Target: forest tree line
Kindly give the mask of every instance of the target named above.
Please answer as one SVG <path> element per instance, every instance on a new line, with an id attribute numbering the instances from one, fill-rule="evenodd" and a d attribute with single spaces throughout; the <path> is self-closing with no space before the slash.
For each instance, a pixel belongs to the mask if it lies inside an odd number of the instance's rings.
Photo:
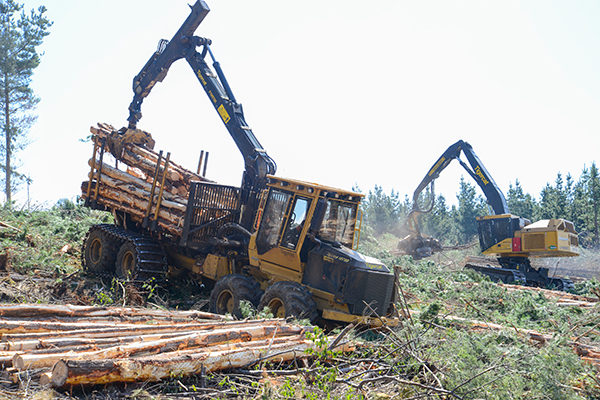
<path id="1" fill-rule="evenodd" d="M 598 247 L 600 241 L 599 228 L 600 200 L 600 178 L 597 166 L 594 161 L 589 168 L 584 166 L 581 175 L 576 182 L 569 173 L 565 177 L 559 172 L 553 184 L 547 183 L 540 193 L 538 198 L 524 191 L 518 179 L 512 184 L 505 195 L 509 209 L 512 214 L 528 219 L 533 222 L 543 219 L 562 218 L 573 222 L 579 234 L 581 247 Z M 439 240 L 446 245 L 457 245 L 470 243 L 476 240 L 477 232 L 476 217 L 494 214 L 476 185 L 461 178 L 456 205 L 449 206 L 444 195 L 437 195 L 431 212 L 419 215 L 419 225 L 422 232 Z M 390 233 L 399 237 L 407 236 L 406 218 L 412 208 L 412 203 L 406 195 L 402 200 L 399 193 L 393 190 L 387 195 L 380 186 L 376 185 L 363 199 L 363 223 L 372 229 L 375 236 Z M 429 203 L 431 195 L 428 187 L 421 195 L 420 202 Z"/>

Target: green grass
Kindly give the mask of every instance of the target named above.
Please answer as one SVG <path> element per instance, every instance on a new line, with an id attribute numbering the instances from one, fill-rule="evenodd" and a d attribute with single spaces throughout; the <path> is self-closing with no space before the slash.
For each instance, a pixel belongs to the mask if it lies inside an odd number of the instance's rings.
<path id="1" fill-rule="evenodd" d="M 99 223 L 105 223 L 112 220 L 110 214 L 91 210 L 68 200 L 62 200 L 49 210 L 14 210 L 6 206 L 0 209 L 0 221 L 5 225 L 0 230 L 0 253 L 6 256 L 6 266 L 22 274 L 29 274 L 37 270 L 61 273 L 71 273 L 80 267 L 80 252 L 83 238 L 90 226 Z"/>

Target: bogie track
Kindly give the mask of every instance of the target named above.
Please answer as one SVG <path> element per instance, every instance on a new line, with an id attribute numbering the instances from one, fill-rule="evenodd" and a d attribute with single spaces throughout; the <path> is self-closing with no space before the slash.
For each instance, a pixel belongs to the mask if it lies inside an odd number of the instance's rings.
<path id="1" fill-rule="evenodd" d="M 82 261 L 84 269 L 97 275 L 107 277 L 115 277 L 131 281 L 142 282 L 152 279 L 162 280 L 166 277 L 167 265 L 167 256 L 162 246 L 157 240 L 141 234 L 130 232 L 118 226 L 107 224 L 93 225 L 88 232 L 84 241 L 84 252 L 82 256 Z M 102 263 L 96 261 L 101 257 Z M 96 249 L 101 248 L 101 253 Z"/>

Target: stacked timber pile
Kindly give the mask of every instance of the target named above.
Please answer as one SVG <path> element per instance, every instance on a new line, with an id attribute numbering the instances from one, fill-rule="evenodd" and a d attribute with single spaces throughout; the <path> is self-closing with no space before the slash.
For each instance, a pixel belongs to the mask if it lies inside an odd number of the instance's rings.
<path id="1" fill-rule="evenodd" d="M 175 235 L 181 235 L 186 210 L 190 186 L 193 181 L 212 182 L 199 175 L 186 169 L 170 160 L 170 152 L 163 158 L 162 151 L 157 153 L 153 150 L 154 141 L 149 133 L 139 130 L 126 129 L 117 130 L 110 125 L 101 123 L 91 129 L 94 140 L 94 153 L 89 162 L 91 169 L 88 181 L 83 182 L 81 186 L 83 197 L 109 208 L 126 212 L 141 224 L 145 218 L 154 219 L 163 230 Z M 113 167 L 104 162 L 104 152 L 109 152 L 117 161 L 117 165 Z M 127 168 L 123 170 L 118 168 L 119 161 Z"/>
<path id="2" fill-rule="evenodd" d="M 41 385 L 56 387 L 103 384 L 117 382 L 157 381 L 174 375 L 184 376 L 245 367 L 259 361 L 275 360 L 279 362 L 305 357 L 305 350 L 315 347 L 314 342 L 306 339 L 305 332 L 309 328 L 286 323 L 280 319 L 233 321 L 217 315 L 196 311 L 180 312 L 124 308 L 43 305 L 0 305 L 0 359 L 4 368 L 3 379 L 15 383 L 25 379 L 38 378 Z"/>

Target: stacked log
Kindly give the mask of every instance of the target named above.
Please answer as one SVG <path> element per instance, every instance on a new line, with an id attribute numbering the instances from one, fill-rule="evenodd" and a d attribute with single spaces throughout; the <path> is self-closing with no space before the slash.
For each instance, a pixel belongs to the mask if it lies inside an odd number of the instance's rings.
<path id="1" fill-rule="evenodd" d="M 96 147 L 105 139 L 104 151 L 109 153 L 118 161 L 114 167 L 105 163 L 101 154 L 96 154 L 89 162 L 91 170 L 88 176 L 89 180 L 82 183 L 81 189 L 84 198 L 95 199 L 98 204 L 127 213 L 138 223 L 142 223 L 145 218 L 154 219 L 163 231 L 179 236 L 182 232 L 190 186 L 193 181 L 212 182 L 188 170 L 166 157 L 153 151 L 154 142 L 147 132 L 136 130 L 118 130 L 107 124 L 99 124 L 91 129 Z M 126 170 L 119 169 L 119 162 L 125 166 Z"/>
<path id="2" fill-rule="evenodd" d="M 178 376 L 246 367 L 258 361 L 276 360 L 280 362 L 307 356 L 304 351 L 315 346 L 314 342 L 306 339 L 305 331 L 312 328 L 287 323 L 280 319 L 235 321 L 213 314 L 198 312 L 180 312 L 126 308 L 37 305 L 0 306 L 0 360 L 4 367 L 3 376 L 17 383 L 22 375 L 27 373 L 39 379 L 40 384 L 56 387 L 75 385 L 92 385 L 116 382 L 155 381 L 172 376 L 175 372 Z M 73 317 L 81 320 L 74 323 Z M 152 320 L 142 320 L 145 316 Z"/>
<path id="3" fill-rule="evenodd" d="M 524 290 L 537 292 L 542 294 L 547 298 L 556 300 L 558 306 L 568 307 L 573 306 L 584 308 L 592 308 L 596 306 L 600 299 L 592 297 L 576 295 L 566 292 L 547 289 L 534 287 L 526 287 L 518 285 L 500 284 L 502 286 L 506 288 L 508 292 L 522 291 Z"/>

